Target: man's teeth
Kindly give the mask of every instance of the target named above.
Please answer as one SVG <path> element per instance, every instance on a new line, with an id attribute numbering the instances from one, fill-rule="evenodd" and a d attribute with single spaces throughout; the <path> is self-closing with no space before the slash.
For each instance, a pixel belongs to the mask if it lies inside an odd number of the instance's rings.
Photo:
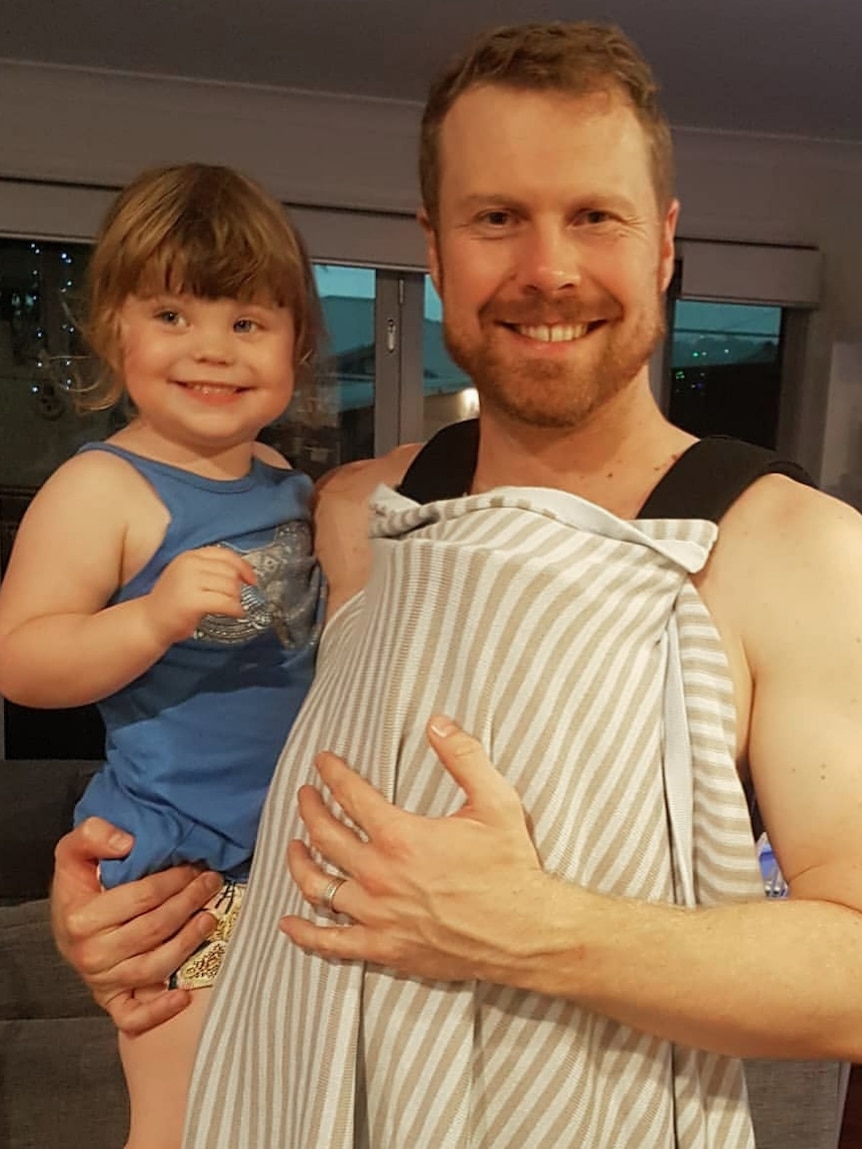
<path id="1" fill-rule="evenodd" d="M 585 335 L 588 329 L 588 323 L 573 325 L 566 325 L 562 324 L 526 326 L 516 325 L 515 329 L 519 334 L 534 340 L 544 342 L 562 342 L 578 340 Z"/>

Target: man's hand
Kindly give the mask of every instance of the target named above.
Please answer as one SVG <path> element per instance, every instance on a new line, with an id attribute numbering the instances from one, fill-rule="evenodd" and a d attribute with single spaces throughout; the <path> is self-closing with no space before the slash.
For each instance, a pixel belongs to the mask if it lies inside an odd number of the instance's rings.
<path id="1" fill-rule="evenodd" d="M 366 960 L 416 976 L 437 980 L 506 980 L 500 973 L 517 959 L 518 950 L 530 942 L 527 920 L 536 914 L 538 901 L 546 901 L 556 883 L 542 872 L 516 791 L 495 770 L 477 741 L 440 716 L 429 723 L 428 738 L 443 765 L 466 793 L 465 805 L 455 814 L 444 818 L 425 818 L 396 808 L 336 756 L 325 752 L 317 758 L 318 771 L 336 802 L 367 835 L 367 842 L 329 813 L 318 790 L 304 786 L 299 795 L 300 812 L 313 846 L 348 878 L 334 896 L 334 910 L 352 919 L 352 925 L 319 926 L 299 917 L 285 917 L 280 926 L 295 944 L 329 958 Z M 287 852 L 290 871 L 307 901 L 319 907 L 330 881 L 301 841 L 292 842 Z"/>
<path id="2" fill-rule="evenodd" d="M 198 912 L 221 886 L 221 877 L 210 872 L 200 873 L 192 866 L 176 867 L 105 892 L 100 886 L 97 869 L 99 860 L 126 856 L 132 846 L 132 837 L 99 818 L 90 818 L 60 840 L 55 851 L 55 871 L 51 897 L 52 928 L 59 952 L 86 981 L 97 1002 L 109 1013 L 119 1029 L 129 1034 L 142 1033 L 182 1011 L 190 1000 L 187 990 L 166 990 L 164 981 L 213 929 L 214 919 L 208 914 Z"/>
<path id="3" fill-rule="evenodd" d="M 240 596 L 244 584 L 255 585 L 256 577 L 253 567 L 237 553 L 228 547 L 209 546 L 181 553 L 168 564 L 144 600 L 151 625 L 160 643 L 166 647 L 191 637 L 203 616 L 210 614 L 239 618 L 246 617 Z"/>

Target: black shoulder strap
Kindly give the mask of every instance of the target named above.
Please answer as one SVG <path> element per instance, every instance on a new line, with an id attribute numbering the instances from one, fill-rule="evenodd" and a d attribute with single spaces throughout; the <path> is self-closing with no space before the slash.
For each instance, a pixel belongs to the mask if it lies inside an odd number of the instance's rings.
<path id="1" fill-rule="evenodd" d="M 638 518 L 696 518 L 719 522 L 734 501 L 757 479 L 769 473 L 784 474 L 801 483 L 815 485 L 803 468 L 794 462 L 782 459 L 770 450 L 724 436 L 716 436 L 699 440 L 683 453 L 657 485 L 641 509 Z M 446 426 L 422 448 L 407 471 L 398 490 L 418 503 L 459 497 L 469 490 L 476 465 L 479 436 L 478 419 Z M 751 782 L 746 787 L 755 838 L 759 838 L 763 828 Z"/>
<path id="2" fill-rule="evenodd" d="M 399 487 L 399 492 L 416 502 L 422 504 L 442 499 L 458 498 L 468 491 L 471 485 L 476 466 L 479 438 L 479 424 L 476 418 L 445 426 L 422 447 L 405 474 Z"/>
<path id="3" fill-rule="evenodd" d="M 784 460 L 768 449 L 723 436 L 715 436 L 700 440 L 682 454 L 658 484 L 641 509 L 638 518 L 698 518 L 718 522 L 733 503 L 757 478 L 770 473 L 783 474 L 808 485 L 815 485 L 803 468 L 794 462 Z M 401 493 L 419 503 L 459 497 L 469 490 L 476 464 L 479 435 L 478 420 L 469 420 L 444 427 L 422 448 L 407 471 L 399 488 Z"/>
<path id="4" fill-rule="evenodd" d="M 769 473 L 779 473 L 811 486 L 815 485 L 805 470 L 796 463 L 782 459 L 769 449 L 724 436 L 715 436 L 699 440 L 684 452 L 656 486 L 639 512 L 638 518 L 697 518 L 718 522 L 741 494 L 757 479 Z"/>

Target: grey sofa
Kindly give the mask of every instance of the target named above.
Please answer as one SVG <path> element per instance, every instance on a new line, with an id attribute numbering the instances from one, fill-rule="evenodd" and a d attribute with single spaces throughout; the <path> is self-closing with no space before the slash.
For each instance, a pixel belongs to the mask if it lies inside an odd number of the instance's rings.
<path id="1" fill-rule="evenodd" d="M 50 935 L 47 900 L 54 844 L 71 823 L 72 808 L 96 764 L 76 762 L 0 762 L 0 1149 L 121 1149 L 127 1126 L 127 1105 L 112 1023 L 91 1000 L 81 983 L 57 956 Z M 837 1149 L 847 1069 L 833 1063 L 749 1062 L 746 1067 L 758 1149 Z"/>
<path id="2" fill-rule="evenodd" d="M 81 981 L 58 957 L 50 934 L 47 897 L 55 842 L 70 825 L 73 806 L 95 766 L 93 762 L 0 762 L 0 1147 L 13 1149 L 121 1149 L 127 1130 L 128 1115 L 124 1084 L 116 1050 L 116 1035 L 110 1019 L 95 1005 Z"/>

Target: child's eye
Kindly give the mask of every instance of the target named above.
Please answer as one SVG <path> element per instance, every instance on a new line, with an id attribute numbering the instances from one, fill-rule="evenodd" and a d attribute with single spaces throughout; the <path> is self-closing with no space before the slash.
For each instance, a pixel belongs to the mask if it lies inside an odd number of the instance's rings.
<path id="1" fill-rule="evenodd" d="M 250 333 L 259 329 L 260 325 L 257 321 L 249 318 L 241 318 L 234 322 L 234 330 L 240 333 Z"/>
<path id="2" fill-rule="evenodd" d="M 155 319 L 160 322 L 170 326 L 174 326 L 179 324 L 181 320 L 181 316 L 179 312 L 171 309 L 164 308 L 159 310 L 155 314 Z"/>

